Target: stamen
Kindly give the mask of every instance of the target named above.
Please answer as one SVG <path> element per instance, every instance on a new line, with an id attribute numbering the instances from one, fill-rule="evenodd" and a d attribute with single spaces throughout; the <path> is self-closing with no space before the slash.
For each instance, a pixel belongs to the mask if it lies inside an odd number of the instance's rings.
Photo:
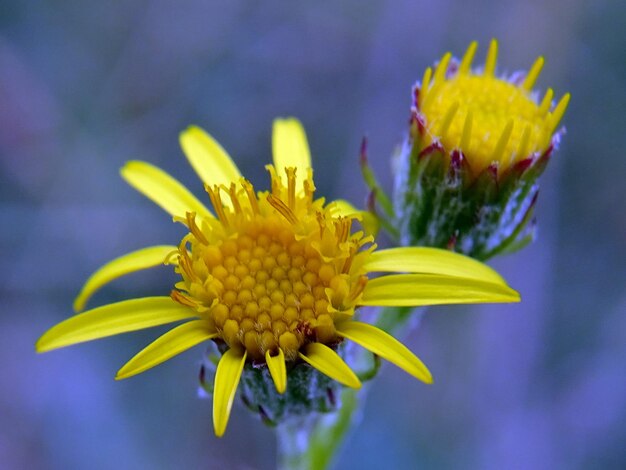
<path id="1" fill-rule="evenodd" d="M 432 70 L 429 66 L 425 71 L 421 82 L 420 91 L 418 101 L 418 105 L 422 104 L 428 92 L 429 87 L 432 76 Z"/>
<path id="2" fill-rule="evenodd" d="M 334 222 L 336 232 L 337 244 L 345 242 L 350 234 L 352 219 L 348 217 L 339 217 L 339 219 Z"/>
<path id="3" fill-rule="evenodd" d="M 175 290 L 171 290 L 170 296 L 174 301 L 186 306 L 193 307 L 191 308 L 196 308 L 200 305 L 195 301 L 189 297 L 185 295 L 179 291 Z"/>
<path id="4" fill-rule="evenodd" d="M 520 143 L 517 154 L 521 158 L 526 157 L 529 150 L 530 139 L 531 133 L 531 128 L 530 124 L 527 124 L 524 129 L 522 135 Z"/>
<path id="5" fill-rule="evenodd" d="M 465 153 L 469 151 L 469 147 L 471 138 L 472 125 L 473 121 L 473 113 L 470 109 L 467 113 L 464 124 L 460 142 L 459 147 L 461 151 Z"/>
<path id="6" fill-rule="evenodd" d="M 357 298 L 364 290 L 369 279 L 365 276 L 360 276 L 357 281 L 356 286 L 355 284 L 349 296 L 349 300 L 352 301 L 356 300 Z"/>
<path id="7" fill-rule="evenodd" d="M 274 196 L 279 197 L 281 196 L 282 183 L 280 177 L 276 173 L 275 168 L 271 165 L 266 165 L 266 170 L 270 173 L 271 181 L 271 192 Z"/>
<path id="8" fill-rule="evenodd" d="M 524 81 L 521 88 L 527 91 L 530 91 L 534 85 L 543 67 L 544 63 L 544 58 L 540 55 L 533 64 Z"/>
<path id="9" fill-rule="evenodd" d="M 442 82 L 445 80 L 445 76 L 447 71 L 450 60 L 452 56 L 450 52 L 443 55 L 441 60 L 437 66 L 434 75 L 434 79 L 433 81 L 435 85 Z"/>
<path id="10" fill-rule="evenodd" d="M 344 228 L 345 232 L 344 239 L 348 241 L 349 235 L 350 237 L 351 231 L 352 223 L 354 219 L 350 217 L 344 217 L 345 222 L 344 223 Z"/>
<path id="11" fill-rule="evenodd" d="M 493 76 L 495 71 L 497 59 L 498 49 L 498 44 L 497 40 L 493 39 L 492 40 L 489 47 L 484 70 L 484 75 L 489 76 Z"/>
<path id="12" fill-rule="evenodd" d="M 448 130 L 459 108 L 459 102 L 457 101 L 452 104 L 448 109 L 441 122 L 439 128 L 439 135 L 441 139 L 445 139 Z"/>
<path id="13" fill-rule="evenodd" d="M 375 238 L 371 235 L 369 235 L 364 237 L 359 240 L 359 248 L 360 248 L 369 243 L 371 243 L 371 246 L 367 248 L 370 252 L 374 251 L 377 247 L 377 246 L 374 242 Z"/>
<path id="14" fill-rule="evenodd" d="M 198 276 L 194 271 L 191 259 L 185 248 L 179 250 L 179 268 L 183 270 L 185 274 L 189 277 L 192 282 L 201 282 Z"/>
<path id="15" fill-rule="evenodd" d="M 212 189 L 208 184 L 205 184 L 205 189 L 208 194 L 214 209 L 220 221 L 224 226 L 230 226 L 224 210 L 220 195 L 220 188 L 218 185 L 214 185 Z"/>
<path id="16" fill-rule="evenodd" d="M 501 159 L 505 149 L 511 136 L 514 124 L 514 119 L 510 119 L 504 128 L 496 145 L 493 153 L 491 157 L 490 161 L 494 162 L 499 162 Z"/>
<path id="17" fill-rule="evenodd" d="M 230 182 L 232 183 L 228 189 L 229 195 L 231 199 L 235 213 L 242 213 L 242 209 L 240 204 L 239 199 L 237 192 L 237 186 L 234 182 Z"/>
<path id="18" fill-rule="evenodd" d="M 178 250 L 174 250 L 168 254 L 165 258 L 163 263 L 165 264 L 163 265 L 168 265 L 172 264 L 177 266 L 178 264 L 178 258 L 179 252 Z"/>
<path id="19" fill-rule="evenodd" d="M 358 244 L 354 243 L 350 246 L 349 251 L 349 255 L 345 261 L 341 272 L 344 274 L 348 274 L 352 265 L 353 259 L 357 252 L 359 247 Z"/>
<path id="20" fill-rule="evenodd" d="M 477 49 L 478 43 L 474 40 L 469 46 L 466 51 L 463 57 L 460 65 L 458 70 L 459 74 L 466 74 L 470 71 L 471 65 Z"/>
<path id="21" fill-rule="evenodd" d="M 267 202 L 271 205 L 292 224 L 297 224 L 298 220 L 292 210 L 280 199 L 272 194 L 267 195 Z"/>
<path id="22" fill-rule="evenodd" d="M 182 239 L 180 243 L 178 245 L 178 250 L 181 251 L 187 251 L 186 246 L 193 241 L 193 234 L 189 233 L 187 233 Z"/>
<path id="23" fill-rule="evenodd" d="M 296 168 L 290 167 L 289 168 L 285 168 L 285 172 L 287 176 L 288 201 L 288 206 L 292 211 L 295 210 L 295 204 L 296 182 Z"/>
<path id="24" fill-rule="evenodd" d="M 320 229 L 319 233 L 320 239 L 323 239 L 325 228 L 326 230 L 326 222 L 324 218 L 324 215 L 320 212 L 316 212 L 316 217 L 319 228 Z"/>
<path id="25" fill-rule="evenodd" d="M 195 220 L 196 216 L 196 212 L 187 212 L 186 215 L 187 225 L 190 231 L 198 241 L 205 245 L 209 243 L 205 236 L 202 232 L 197 225 Z"/>
<path id="26" fill-rule="evenodd" d="M 552 103 L 552 101 L 554 94 L 553 89 L 549 88 L 546 92 L 546 93 L 539 107 L 539 111 L 538 112 L 539 116 L 544 116 L 548 113 Z"/>
<path id="27" fill-rule="evenodd" d="M 303 184 L 304 188 L 304 192 L 306 200 L 307 209 L 309 209 L 311 206 L 316 188 L 314 184 L 313 177 L 313 171 L 310 167 L 307 171 L 307 179 L 304 180 Z"/>
<path id="28" fill-rule="evenodd" d="M 247 195 L 252 209 L 253 213 L 257 215 L 260 214 L 257 197 L 254 192 L 254 187 L 249 181 L 244 179 L 241 184 Z"/>

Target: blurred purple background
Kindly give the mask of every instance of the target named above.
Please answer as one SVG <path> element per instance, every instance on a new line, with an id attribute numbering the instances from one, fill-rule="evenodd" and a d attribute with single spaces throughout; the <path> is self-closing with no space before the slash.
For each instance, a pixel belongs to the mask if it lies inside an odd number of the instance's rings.
<path id="1" fill-rule="evenodd" d="M 201 346 L 129 381 L 114 382 L 114 372 L 158 333 L 154 330 L 107 339 L 42 355 L 35 355 L 33 342 L 47 328 L 70 315 L 73 298 L 90 272 L 113 257 L 153 243 L 177 243 L 183 231 L 166 214 L 124 184 L 117 171 L 127 159 L 140 158 L 163 167 L 200 195 L 202 187 L 178 149 L 178 134 L 187 124 L 199 124 L 217 138 L 257 186 L 267 187 L 263 165 L 269 161 L 271 121 L 276 116 L 295 115 L 305 123 L 312 149 L 320 195 L 345 197 L 360 205 L 366 192 L 356 169 L 360 138 L 367 133 L 373 164 L 390 187 L 389 155 L 402 138 L 409 111 L 411 86 L 424 69 L 449 49 L 458 57 L 473 38 L 480 42 L 480 61 L 492 36 L 500 39 L 500 73 L 525 68 L 541 53 L 548 61 L 537 86 L 574 95 L 564 122 L 569 133 L 542 180 L 538 214 L 539 240 L 521 253 L 498 259 L 493 264 L 524 297 L 520 306 L 432 307 L 407 343 L 432 369 L 436 384 L 427 387 L 389 365 L 372 388 L 362 422 L 339 456 L 335 468 L 605 468 L 626 468 L 626 184 L 626 56 L 626 2 L 569 0 L 541 1 L 482 0 L 469 6 L 461 0 L 425 1 L 215 2 L 185 1 L 57 2 L 4 0 L 0 6 L 0 331 L 0 460 L 3 469 L 197 468 L 272 469 L 275 465 L 274 434 L 237 405 L 225 437 L 218 441 L 212 434 L 210 401 L 195 398 Z M 159 268 L 117 281 L 96 296 L 91 305 L 168 292 L 174 277 L 167 268 Z"/>

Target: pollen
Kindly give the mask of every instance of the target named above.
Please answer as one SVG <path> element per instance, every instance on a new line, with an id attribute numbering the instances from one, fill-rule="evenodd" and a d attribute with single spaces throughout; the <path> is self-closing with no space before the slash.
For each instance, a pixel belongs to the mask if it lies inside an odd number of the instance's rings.
<path id="1" fill-rule="evenodd" d="M 244 179 L 227 187 L 221 186 L 206 187 L 217 218 L 199 218 L 191 212 L 184 221 L 190 230 L 179 246 L 177 271 L 183 277 L 171 297 L 180 303 L 193 306 L 214 328 L 218 335 L 230 348 L 245 350 L 252 361 L 264 362 L 267 350 L 273 357 L 280 347 L 288 361 L 298 359 L 299 349 L 312 341 L 332 345 L 341 341 L 335 330 L 335 321 L 353 313 L 367 282 L 360 260 L 374 249 L 371 238 L 360 232 L 350 233 L 354 218 L 338 216 L 333 203 L 325 206 L 323 199 L 315 200 L 312 176 L 310 171 L 297 192 L 296 169 L 286 168 L 282 179 L 273 166 L 268 166 L 272 191 L 255 193 L 251 183 Z"/>
<path id="2" fill-rule="evenodd" d="M 570 95 L 566 94 L 557 104 L 553 104 L 553 91 L 549 88 L 541 100 L 532 90 L 545 61 L 541 56 L 537 59 L 523 80 L 507 80 L 496 76 L 497 44 L 495 40 L 491 42 L 483 70 L 472 70 L 471 65 L 477 46 L 475 42 L 470 45 L 460 63 L 452 65 L 450 53 L 444 55 L 434 71 L 427 69 L 418 91 L 416 104 L 426 123 L 426 127 L 431 139 L 442 144 L 448 153 L 454 150 L 460 150 L 466 158 L 473 172 L 478 173 L 494 163 L 504 168 L 547 149 L 567 107 Z"/>

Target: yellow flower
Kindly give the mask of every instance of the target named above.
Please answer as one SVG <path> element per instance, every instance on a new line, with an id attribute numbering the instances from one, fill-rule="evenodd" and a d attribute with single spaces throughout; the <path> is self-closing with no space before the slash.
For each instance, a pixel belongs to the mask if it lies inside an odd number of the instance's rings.
<path id="1" fill-rule="evenodd" d="M 372 237 L 351 228 L 361 214 L 343 200 L 326 204 L 323 198 L 315 199 L 309 149 L 303 128 L 296 119 L 279 119 L 274 122 L 273 139 L 274 166 L 268 165 L 272 189 L 257 193 L 218 143 L 200 129 L 192 126 L 181 134 L 181 145 L 188 159 L 205 184 L 213 213 L 174 178 L 146 162 L 128 162 L 120 171 L 124 179 L 189 229 L 178 246 L 156 246 L 138 250 L 107 263 L 89 278 L 74 304 L 76 312 L 82 310 L 91 295 L 103 285 L 128 273 L 171 262 L 181 277 L 170 297 L 148 297 L 114 303 L 81 313 L 52 327 L 37 341 L 36 350 L 41 352 L 99 338 L 178 321 L 184 321 L 148 345 L 118 371 L 116 378 L 123 379 L 144 371 L 210 338 L 223 345 L 224 352 L 217 367 L 214 386 L 213 415 L 215 434 L 221 436 L 225 431 L 236 391 L 246 361 L 267 366 L 279 394 L 286 390 L 289 367 L 301 360 L 348 387 L 360 388 L 360 380 L 334 350 L 346 338 L 391 362 L 422 381 L 432 382 L 431 374 L 421 361 L 396 339 L 373 326 L 352 319 L 358 306 L 412 306 L 434 304 L 519 301 L 519 297 L 496 272 L 475 260 L 446 251 L 426 248 L 396 248 L 376 251 Z M 373 277 L 376 272 L 404 273 Z"/>
<path id="2" fill-rule="evenodd" d="M 477 42 L 471 43 L 460 63 L 452 63 L 450 52 L 444 55 L 433 72 L 431 68 L 427 69 L 416 92 L 415 105 L 429 139 L 426 145 L 436 142 L 442 145 L 448 154 L 459 149 L 475 176 L 495 162 L 502 171 L 522 160 L 537 154 L 542 154 L 551 146 L 554 133 L 566 110 L 570 97 L 567 93 L 553 106 L 554 91 L 549 88 L 540 102 L 532 89 L 544 64 L 543 56 L 537 59 L 523 80 L 499 78 L 495 74 L 497 54 L 497 43 L 494 39 L 490 45 L 484 67 L 480 70 L 472 70 L 471 66 L 477 47 Z"/>

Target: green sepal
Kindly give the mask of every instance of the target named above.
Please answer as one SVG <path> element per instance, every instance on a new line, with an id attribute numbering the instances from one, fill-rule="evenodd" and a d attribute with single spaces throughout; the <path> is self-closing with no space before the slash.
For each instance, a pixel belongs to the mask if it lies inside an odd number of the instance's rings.
<path id="1" fill-rule="evenodd" d="M 501 174 L 496 164 L 490 166 L 474 177 L 463 155 L 457 150 L 448 155 L 438 143 L 424 146 L 419 124 L 411 127 L 411 134 L 396 157 L 397 169 L 394 202 L 396 217 L 395 227 L 399 227 L 401 244 L 407 246 L 431 246 L 451 249 L 484 261 L 494 255 L 515 251 L 531 241 L 535 233 L 533 213 L 538 191 L 537 179 L 545 169 L 551 153 L 552 146 L 542 155 L 521 161 Z"/>
<path id="2" fill-rule="evenodd" d="M 282 395 L 278 393 L 266 365 L 258 365 L 246 364 L 240 382 L 241 399 L 248 409 L 258 414 L 264 423 L 270 426 L 274 426 L 294 417 L 309 415 L 313 413 L 325 413 L 337 410 L 341 388 L 340 384 L 305 363 L 297 363 L 287 371 L 287 389 Z"/>
<path id="3" fill-rule="evenodd" d="M 372 169 L 369 164 L 367 156 L 367 139 L 363 138 L 360 151 L 360 163 L 361 173 L 365 183 L 370 191 L 370 195 L 368 198 L 368 208 L 372 214 L 376 214 L 375 206 L 377 205 L 381 207 L 386 218 L 393 217 L 393 207 L 390 199 L 379 183 Z"/>
<path id="4" fill-rule="evenodd" d="M 245 363 L 238 389 L 238 393 L 244 405 L 250 410 L 259 416 L 264 423 L 272 427 L 292 418 L 306 416 L 316 413 L 327 413 L 337 410 L 340 405 L 341 385 L 304 362 L 288 365 L 287 376 L 287 386 L 284 394 L 279 394 L 266 364 Z M 216 349 L 222 353 L 226 350 L 226 346 L 220 343 L 216 347 L 212 347 L 206 352 L 200 371 L 199 378 L 201 394 L 212 397 L 215 372 L 220 356 Z"/>

